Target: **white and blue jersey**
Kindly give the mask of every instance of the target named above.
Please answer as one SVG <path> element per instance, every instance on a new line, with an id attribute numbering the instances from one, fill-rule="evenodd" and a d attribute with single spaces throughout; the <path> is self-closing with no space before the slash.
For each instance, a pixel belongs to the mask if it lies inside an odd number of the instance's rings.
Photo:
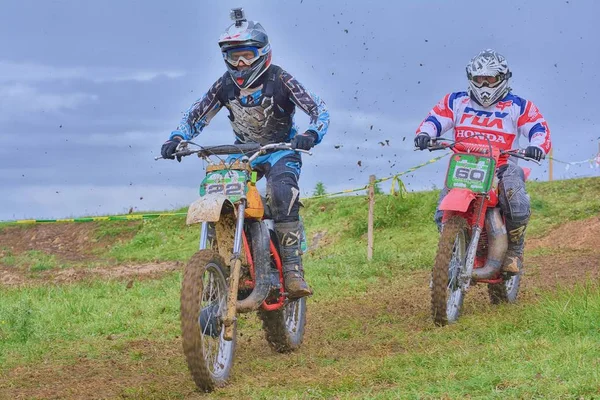
<path id="1" fill-rule="evenodd" d="M 535 105 L 530 101 L 515 95 L 510 92 L 501 100 L 487 107 L 483 107 L 469 97 L 468 92 L 453 92 L 446 95 L 430 112 L 417 129 L 416 133 L 424 132 L 433 137 L 441 137 L 445 132 L 453 130 L 455 140 L 475 144 L 490 144 L 502 150 L 509 150 L 513 148 L 519 136 L 523 136 L 529 141 L 530 145 L 538 147 L 546 154 L 551 150 L 550 130 L 546 121 Z M 501 156 L 499 166 L 506 163 L 508 156 Z"/>

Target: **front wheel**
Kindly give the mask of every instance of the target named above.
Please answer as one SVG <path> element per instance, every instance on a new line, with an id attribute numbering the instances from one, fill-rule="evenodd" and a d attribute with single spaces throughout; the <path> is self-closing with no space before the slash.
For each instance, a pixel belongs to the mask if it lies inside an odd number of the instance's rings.
<path id="1" fill-rule="evenodd" d="M 443 326 L 456 321 L 460 314 L 464 298 L 464 292 L 460 289 L 459 276 L 465 267 L 468 235 L 468 226 L 466 220 L 458 216 L 452 216 L 444 225 L 439 241 L 438 248 L 432 275 L 432 315 L 435 325 Z"/>
<path id="2" fill-rule="evenodd" d="M 492 304 L 511 303 L 516 302 L 520 286 L 521 278 L 521 273 L 514 275 L 500 283 L 494 284 L 488 284 L 488 293 Z"/>
<path id="3" fill-rule="evenodd" d="M 225 264 L 221 256 L 213 250 L 200 250 L 193 256 L 185 267 L 181 295 L 181 322 L 183 349 L 191 375 L 198 388 L 207 392 L 225 384 L 230 375 L 233 363 L 236 341 L 235 330 L 233 340 L 227 342 L 223 336 L 224 329 L 223 322 L 226 311 L 228 285 L 224 274 Z"/>
<path id="4" fill-rule="evenodd" d="M 300 347 L 303 339 L 306 321 L 306 298 L 304 297 L 299 299 L 289 302 L 279 310 L 271 311 L 267 311 L 261 308 L 258 313 L 259 316 L 262 321 L 266 339 L 270 346 L 276 351 L 281 353 L 285 353 L 293 351 Z"/>

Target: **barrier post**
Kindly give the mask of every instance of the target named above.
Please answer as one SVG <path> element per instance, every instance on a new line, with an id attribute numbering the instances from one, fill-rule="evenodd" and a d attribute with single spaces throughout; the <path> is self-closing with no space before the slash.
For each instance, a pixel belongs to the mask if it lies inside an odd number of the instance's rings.
<path id="1" fill-rule="evenodd" d="M 552 181 L 553 179 L 553 148 L 551 148 L 549 154 L 550 158 L 549 156 L 549 179 L 547 180 Z"/>
<path id="2" fill-rule="evenodd" d="M 373 244 L 374 240 L 373 235 L 374 213 L 374 209 L 375 199 L 374 195 L 375 189 L 375 182 L 376 178 L 375 175 L 371 175 L 369 179 L 369 188 L 368 192 L 369 202 L 368 227 L 368 240 L 367 257 L 368 261 L 371 261 L 373 256 Z"/>

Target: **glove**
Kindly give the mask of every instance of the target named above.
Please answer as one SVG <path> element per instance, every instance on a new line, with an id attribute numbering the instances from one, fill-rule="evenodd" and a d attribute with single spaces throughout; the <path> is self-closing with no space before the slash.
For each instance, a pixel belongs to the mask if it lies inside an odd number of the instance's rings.
<path id="1" fill-rule="evenodd" d="M 543 158 L 545 154 L 542 149 L 536 146 L 528 146 L 525 151 L 525 156 L 534 160 L 539 161 Z"/>
<path id="2" fill-rule="evenodd" d="M 161 150 L 161 154 L 163 158 L 168 159 L 174 159 L 176 158 L 172 155 L 175 153 L 181 139 L 175 138 L 168 140 L 162 145 Z M 177 158 L 178 162 L 181 162 L 181 158 L 179 155 Z"/>
<path id="3" fill-rule="evenodd" d="M 311 130 L 309 130 L 304 133 L 294 136 L 291 141 L 291 145 L 293 149 L 309 150 L 314 146 L 318 136 L 317 133 Z"/>
<path id="4" fill-rule="evenodd" d="M 431 139 L 431 138 L 428 133 L 421 132 L 419 133 L 418 133 L 414 140 L 414 143 L 415 147 L 420 149 L 421 150 L 426 150 Z"/>

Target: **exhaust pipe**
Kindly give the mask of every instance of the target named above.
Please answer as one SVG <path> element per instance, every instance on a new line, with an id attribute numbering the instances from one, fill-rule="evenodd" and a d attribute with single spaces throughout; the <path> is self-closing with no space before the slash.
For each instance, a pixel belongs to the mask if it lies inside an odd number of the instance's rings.
<path id="1" fill-rule="evenodd" d="M 258 221 L 250 224 L 250 232 L 252 243 L 252 254 L 255 271 L 255 286 L 249 296 L 242 300 L 237 300 L 237 312 L 247 312 L 257 310 L 266 299 L 271 288 L 271 283 L 270 272 L 271 268 L 270 257 L 270 238 L 268 229 L 263 222 Z"/>
<path id="2" fill-rule="evenodd" d="M 473 279 L 493 279 L 501 269 L 508 246 L 508 239 L 505 225 L 501 216 L 499 208 L 492 208 L 487 210 L 485 220 L 485 224 L 488 240 L 488 254 L 486 263 L 484 267 L 473 269 L 472 276 Z"/>

